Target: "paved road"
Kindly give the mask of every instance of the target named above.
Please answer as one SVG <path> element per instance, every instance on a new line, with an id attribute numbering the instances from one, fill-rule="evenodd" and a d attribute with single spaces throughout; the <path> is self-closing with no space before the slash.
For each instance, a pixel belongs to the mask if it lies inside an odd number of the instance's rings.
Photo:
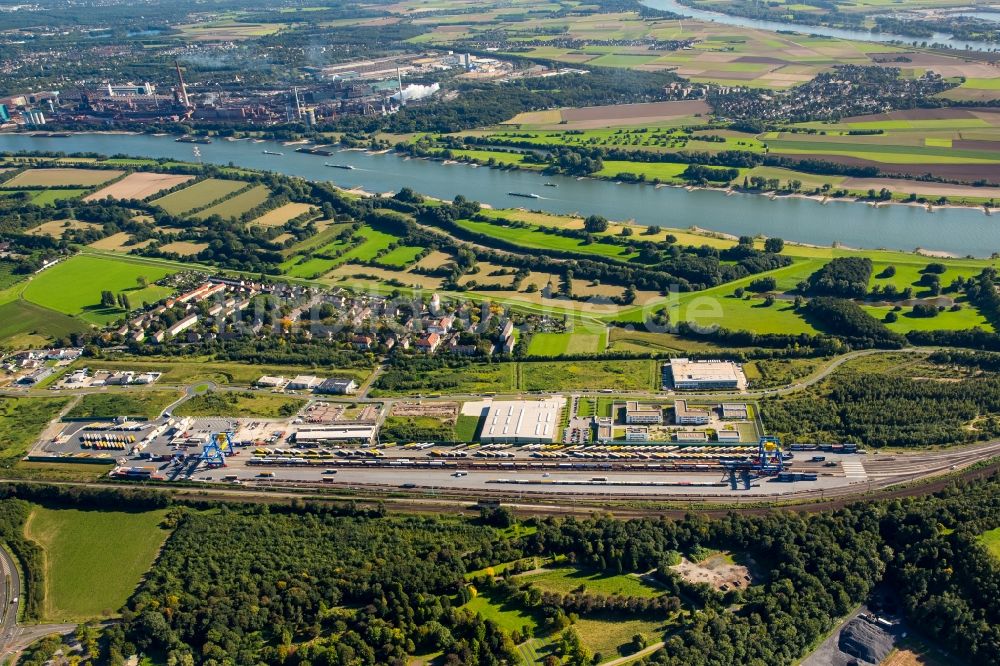
<path id="1" fill-rule="evenodd" d="M 630 655 L 613 659 L 609 661 L 602 662 L 600 666 L 619 666 L 630 663 L 642 657 L 648 656 L 660 649 L 665 645 L 664 640 L 650 645 Z"/>
<path id="2" fill-rule="evenodd" d="M 16 621 L 18 609 L 18 605 L 11 602 L 16 598 L 20 601 L 21 594 L 19 576 L 14 562 L 9 553 L 4 548 L 0 547 L 0 575 L 3 579 L 0 583 L 0 621 L 0 657 L 7 655 L 7 646 L 13 642 L 17 631 Z"/>
<path id="3" fill-rule="evenodd" d="M 18 610 L 23 603 L 23 598 L 18 571 L 11 556 L 4 548 L 0 548 L 0 575 L 4 579 L 0 583 L 0 635 L 0 660 L 15 656 L 39 639 L 54 634 L 64 635 L 75 631 L 77 624 L 48 624 L 28 625 L 16 623 Z M 14 599 L 18 600 L 17 604 L 12 603 Z"/>

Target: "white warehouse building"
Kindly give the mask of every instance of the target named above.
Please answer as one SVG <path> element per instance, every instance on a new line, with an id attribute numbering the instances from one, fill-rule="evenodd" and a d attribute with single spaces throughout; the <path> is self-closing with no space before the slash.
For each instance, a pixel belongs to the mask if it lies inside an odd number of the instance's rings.
<path id="1" fill-rule="evenodd" d="M 688 359 L 677 358 L 670 361 L 664 368 L 664 388 L 669 388 L 671 383 L 674 389 L 685 390 L 717 390 L 721 389 L 744 390 L 748 383 L 741 367 L 734 362 L 718 360 L 704 360 L 692 361 Z M 669 373 L 670 381 L 666 381 Z"/>
<path id="2" fill-rule="evenodd" d="M 553 441 L 558 429 L 563 402 L 562 398 L 538 401 L 523 400 L 519 401 L 494 401 L 489 407 L 483 424 L 480 440 L 484 443 L 548 443 Z"/>

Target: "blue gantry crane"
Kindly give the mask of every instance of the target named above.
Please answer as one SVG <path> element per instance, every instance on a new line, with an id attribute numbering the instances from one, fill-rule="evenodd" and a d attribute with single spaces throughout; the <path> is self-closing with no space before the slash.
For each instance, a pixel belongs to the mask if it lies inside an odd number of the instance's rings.
<path id="1" fill-rule="evenodd" d="M 233 455 L 234 451 L 232 441 L 234 432 L 229 431 L 216 432 L 211 433 L 201 455 L 201 460 L 205 462 L 208 468 L 217 468 L 226 466 L 225 457 Z"/>

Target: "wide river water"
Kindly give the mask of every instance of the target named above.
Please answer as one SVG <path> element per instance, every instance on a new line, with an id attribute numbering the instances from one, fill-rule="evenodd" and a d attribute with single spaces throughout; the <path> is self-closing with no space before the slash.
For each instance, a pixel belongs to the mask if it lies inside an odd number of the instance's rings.
<path id="1" fill-rule="evenodd" d="M 949 34 L 937 33 L 931 38 L 917 38 L 909 36 L 859 30 L 847 29 L 755 19 L 688 7 L 674 0 L 640 0 L 641 3 L 651 8 L 668 11 L 678 15 L 699 20 L 770 31 L 794 31 L 823 36 L 854 40 L 886 43 L 899 42 L 910 44 L 917 42 L 944 45 L 954 49 L 964 50 L 969 49 L 990 51 L 1000 48 L 1000 44 L 971 40 L 956 39 Z"/>
<path id="2" fill-rule="evenodd" d="M 942 208 L 930 213 L 917 206 L 891 205 L 876 208 L 860 203 L 832 201 L 826 204 L 798 197 L 769 198 L 757 195 L 727 195 L 723 192 L 615 183 L 608 181 L 544 175 L 526 171 L 509 171 L 401 157 L 393 153 L 371 154 L 359 151 L 344 151 L 331 158 L 293 152 L 295 147 L 266 142 L 216 140 L 211 144 L 197 146 L 205 162 L 267 170 L 379 193 L 396 191 L 405 186 L 431 196 L 449 200 L 460 194 L 495 207 L 521 207 L 558 213 L 598 214 L 617 220 L 634 219 L 638 224 L 683 228 L 696 227 L 740 235 L 762 234 L 824 246 L 837 242 L 849 247 L 912 250 L 916 248 L 983 257 L 1000 250 L 1000 219 L 973 208 Z M 65 138 L 43 138 L 26 135 L 1 134 L 0 151 L 28 150 L 120 154 L 142 157 L 193 160 L 193 146 L 165 136 L 117 134 L 80 134 Z M 540 194 L 539 200 L 509 196 L 509 192 Z M 352 171 L 323 166 L 325 162 L 355 166 Z M 265 155 L 264 150 L 283 152 L 283 156 Z M 557 187 L 544 187 L 545 182 L 555 183 Z"/>

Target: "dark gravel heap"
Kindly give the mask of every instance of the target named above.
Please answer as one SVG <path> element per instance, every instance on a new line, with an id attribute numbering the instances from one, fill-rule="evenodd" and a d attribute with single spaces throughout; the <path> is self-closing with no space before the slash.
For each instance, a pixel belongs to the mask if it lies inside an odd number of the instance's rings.
<path id="1" fill-rule="evenodd" d="M 841 632 L 839 639 L 839 648 L 842 652 L 869 663 L 878 664 L 882 662 L 891 651 L 893 647 L 893 638 L 882 629 L 860 618 L 855 618 L 848 623 Z"/>

